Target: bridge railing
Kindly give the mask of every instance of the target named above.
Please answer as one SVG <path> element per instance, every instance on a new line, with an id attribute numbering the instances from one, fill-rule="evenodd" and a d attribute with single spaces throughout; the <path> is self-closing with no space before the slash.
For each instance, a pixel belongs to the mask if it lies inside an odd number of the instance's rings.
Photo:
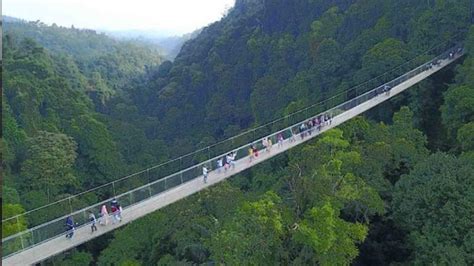
<path id="1" fill-rule="evenodd" d="M 271 138 L 273 143 L 277 143 L 277 137 L 280 132 L 286 141 L 296 132 L 303 121 L 326 114 L 334 117 L 367 101 L 384 94 L 383 89 L 387 86 L 391 88 L 429 69 L 440 60 L 454 60 L 463 53 L 456 53 L 454 57 L 449 56 L 452 51 L 458 51 L 459 46 L 454 46 L 420 66 L 418 60 L 427 56 L 415 58 L 393 70 L 349 90 L 339 93 L 325 101 L 308 107 L 259 127 L 255 128 L 224 141 L 170 161 L 165 164 L 150 168 L 128 177 L 120 179 L 111 183 L 52 204 L 48 205 L 33 212 L 29 212 L 6 219 L 1 222 L 19 223 L 23 218 L 35 226 L 27 230 L 2 239 L 3 257 L 6 257 L 56 237 L 65 237 L 65 218 L 71 215 L 79 227 L 89 224 L 88 216 L 91 211 L 97 216 L 102 205 L 107 205 L 111 198 L 115 197 L 120 203 L 124 209 L 201 176 L 203 165 L 214 169 L 218 160 L 231 151 L 236 152 L 236 160 L 247 157 L 249 145 L 255 145 L 259 150 L 263 149 L 262 142 L 263 138 Z M 390 81 L 390 75 L 394 75 L 398 70 L 406 73 L 394 79 Z M 355 92 L 356 97 L 348 100 Z M 446 47 L 437 47 L 445 51 Z M 100 201 L 100 195 L 106 198 Z M 52 214 L 57 216 L 51 220 Z M 413 64 L 419 65 L 413 69 Z M 406 72 L 407 67 L 412 70 Z M 183 169 L 175 173 L 176 169 Z M 333 106 L 330 110 L 327 106 Z M 97 203 L 88 204 L 92 201 Z M 433 53 L 438 51 L 432 49 Z"/>

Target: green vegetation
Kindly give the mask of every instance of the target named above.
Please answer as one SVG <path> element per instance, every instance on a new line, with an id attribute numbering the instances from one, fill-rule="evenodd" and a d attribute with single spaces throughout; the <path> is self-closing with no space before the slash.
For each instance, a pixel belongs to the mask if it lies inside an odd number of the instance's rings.
<path id="1" fill-rule="evenodd" d="M 472 254 L 473 235 L 472 226 L 472 215 L 474 208 L 474 162 L 470 160 L 463 160 L 441 153 L 435 153 L 418 165 L 411 173 L 402 177 L 395 187 L 393 202 L 394 218 L 409 233 L 408 237 L 414 251 L 414 264 L 428 264 L 434 262 L 445 264 L 467 265 L 472 264 L 474 258 Z"/>
<path id="2" fill-rule="evenodd" d="M 145 125 L 140 120 L 128 118 L 138 115 L 136 109 L 127 108 L 125 91 L 133 80 L 161 62 L 160 56 L 150 48 L 136 44 L 118 42 L 92 31 L 47 26 L 41 23 L 12 22 L 5 24 L 3 59 L 4 96 L 2 102 L 4 136 L 2 146 L 5 152 L 4 163 L 3 206 L 19 206 L 4 214 L 4 218 L 35 208 L 115 179 L 125 172 L 129 173 L 162 159 L 165 152 L 161 141 L 148 137 L 145 133 Z M 143 149 L 135 148 L 140 141 L 150 151 L 141 156 Z M 23 223 L 35 225 L 34 216 Z M 96 202 L 96 198 L 89 198 L 87 202 Z M 20 225 L 17 231 L 25 227 Z"/>
<path id="3" fill-rule="evenodd" d="M 378 84 L 407 71 L 401 64 L 448 40 L 464 41 L 467 55 L 458 66 L 446 69 L 394 99 L 300 147 L 294 149 L 210 189 L 176 203 L 83 246 L 73 253 L 55 258 L 55 264 L 142 265 L 235 264 L 254 265 L 301 265 L 474 264 L 472 217 L 474 210 L 474 29 L 471 24 L 470 1 L 408 1 L 392 0 L 344 1 L 306 0 L 282 1 L 239 0 L 226 17 L 204 29 L 196 38 L 186 43 L 174 62 L 161 62 L 160 56 L 148 45 L 115 41 L 92 31 L 63 28 L 36 23 L 11 22 L 5 25 L 4 54 L 3 142 L 4 158 L 3 216 L 8 217 L 68 196 L 233 135 L 344 91 L 348 88 L 384 74 Z M 1 224 L 5 237 L 36 223 L 35 218 Z M 83 199 L 82 205 L 111 195 L 109 191 Z M 353 97 L 362 92 L 353 90 L 342 96 Z M 385 73 L 399 66 L 394 73 Z"/>

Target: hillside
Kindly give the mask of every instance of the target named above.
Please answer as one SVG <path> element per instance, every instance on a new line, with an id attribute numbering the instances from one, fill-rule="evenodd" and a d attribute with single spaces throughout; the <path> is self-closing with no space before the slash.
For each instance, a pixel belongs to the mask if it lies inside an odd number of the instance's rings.
<path id="1" fill-rule="evenodd" d="M 359 119 L 307 146 L 246 173 L 201 195 L 197 195 L 154 214 L 114 234 L 114 240 L 99 256 L 98 265 L 106 265 L 111 262 L 164 265 L 213 262 L 226 264 L 289 265 L 332 265 L 336 264 L 383 265 L 391 263 L 425 263 L 453 261 L 469 264 L 469 238 L 455 244 L 450 241 L 473 231 L 463 221 L 473 204 L 465 204 L 458 212 L 446 206 L 442 213 L 422 208 L 424 199 L 417 198 L 416 194 L 435 193 L 429 203 L 438 207 L 446 196 L 439 189 L 443 174 L 434 176 L 433 184 L 423 179 L 431 165 L 443 164 L 447 168 L 459 166 L 458 171 L 447 176 L 460 184 L 452 198 L 453 204 L 472 194 L 472 173 L 463 178 L 458 173 L 472 172 L 473 164 L 468 162 L 468 150 L 460 157 L 459 143 L 441 132 L 436 138 L 427 139 L 427 134 L 450 127 L 450 120 L 441 120 L 444 95 L 438 91 L 448 90 L 445 84 L 453 82 L 451 69 L 426 82 L 390 103 L 379 107 L 368 115 L 376 120 Z M 465 38 L 470 21 L 468 0 L 452 5 L 445 2 L 381 1 L 238 1 L 226 18 L 204 29 L 199 36 L 185 44 L 174 62 L 165 64 L 145 81 L 135 99 L 143 112 L 157 117 L 161 124 L 161 136 L 177 150 L 190 142 L 203 145 L 235 134 L 241 130 L 286 114 L 388 71 L 439 43 L 461 33 L 460 40 Z M 461 227 L 459 232 L 436 230 L 450 216 L 461 217 L 448 228 Z M 440 148 L 458 156 L 429 153 L 427 142 L 445 145 L 432 147 L 434 151 Z M 344 186 L 335 195 L 326 189 L 344 177 Z M 145 228 L 156 228 L 155 232 L 146 238 L 138 237 Z M 436 223 L 433 228 L 419 229 L 423 222 Z M 407 103 L 415 112 L 399 107 Z M 408 224 L 417 216 L 417 227 Z M 437 242 L 436 249 L 424 240 Z M 374 122 L 382 120 L 392 125 Z"/>
<path id="2" fill-rule="evenodd" d="M 122 90 L 132 78 L 144 73 L 146 67 L 152 67 L 160 64 L 163 60 L 155 47 L 146 43 L 137 41 L 119 41 L 109 37 L 104 34 L 99 34 L 92 30 L 61 27 L 54 24 L 49 26 L 39 21 L 33 22 L 29 22 L 12 18 L 7 18 L 4 25 L 5 31 L 5 35 L 9 36 L 7 40 L 11 42 L 18 42 L 26 38 L 32 39 L 53 54 L 64 55 L 73 59 L 80 69 L 82 74 L 88 76 L 99 75 L 105 81 L 108 91 L 100 93 L 105 94 L 115 93 L 116 90 Z"/>
<path id="3" fill-rule="evenodd" d="M 189 40 L 197 36 L 201 30 L 199 29 L 190 33 L 179 36 L 164 36 L 158 32 L 140 31 L 126 31 L 122 32 L 118 31 L 104 31 L 107 35 L 123 40 L 133 40 L 145 43 L 152 45 L 158 49 L 163 56 L 165 58 L 172 61 L 176 57 L 184 43 Z"/>
<path id="4" fill-rule="evenodd" d="M 177 137 L 196 136 L 194 142 L 212 135 L 216 139 L 228 137 L 255 124 L 260 124 L 309 104 L 320 101 L 349 87 L 381 74 L 456 34 L 469 23 L 468 5 L 470 1 L 461 1 L 458 5 L 433 6 L 425 0 L 415 4 L 410 1 L 305 1 L 288 2 L 238 1 L 225 19 L 206 28 L 196 38 L 186 43 L 173 63 L 167 63 L 149 77 L 134 95 L 135 103 L 145 113 L 158 119 L 162 125 L 160 135 L 168 141 Z M 166 130 L 177 126 L 176 131 Z M 182 121 L 178 126 L 174 121 Z M 188 113 L 194 114 L 191 118 Z"/>
<path id="5" fill-rule="evenodd" d="M 146 44 L 118 41 L 93 31 L 44 25 L 40 22 L 27 22 L 9 18 L 4 22 L 3 49 L 3 89 L 2 108 L 5 157 L 3 163 L 4 170 L 3 204 L 19 204 L 15 212 L 37 207 L 117 178 L 123 172 L 132 172 L 161 158 L 164 151 L 159 147 L 162 143 L 151 144 L 145 135 L 142 123 L 147 120 L 124 119 L 135 115 L 133 107 L 124 104 L 126 92 L 134 80 L 146 73 L 147 69 L 158 66 L 162 61 L 161 56 L 152 48 Z M 136 156 L 134 149 L 141 151 L 151 149 L 143 156 Z M 57 163 L 63 159 L 63 166 Z M 140 139 L 144 146 L 140 147 Z"/>
<path id="6" fill-rule="evenodd" d="M 51 259 L 47 264 L 62 265 L 183 265 L 209 264 L 230 265 L 414 265 L 436 264 L 473 265 L 474 234 L 471 217 L 474 213 L 474 29 L 471 1 L 347 0 L 273 0 L 238 0 L 227 16 L 205 28 L 194 38 L 186 42 L 173 62 L 165 60 L 146 44 L 117 41 L 92 31 L 43 25 L 39 22 L 5 24 L 3 117 L 5 142 L 3 204 L 4 216 L 10 216 L 84 190 L 234 135 L 317 102 L 397 68 L 393 76 L 403 72 L 402 64 L 410 60 L 424 61 L 423 53 L 430 55 L 432 49 L 449 41 L 463 42 L 467 55 L 457 65 L 446 69 L 385 104 L 307 143 L 212 188 L 153 213 L 119 230 Z M 36 223 L 33 219 L 2 226 L 4 237 Z M 83 200 L 82 204 L 111 196 L 108 190 Z"/>

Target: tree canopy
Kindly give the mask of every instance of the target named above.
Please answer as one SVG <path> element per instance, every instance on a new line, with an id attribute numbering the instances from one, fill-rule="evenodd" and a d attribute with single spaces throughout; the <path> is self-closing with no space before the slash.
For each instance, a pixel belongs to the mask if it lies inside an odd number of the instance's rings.
<path id="1" fill-rule="evenodd" d="M 40 22 L 5 22 L 2 113 L 5 133 L 2 143 L 4 173 L 3 204 L 4 216 L 12 216 L 102 184 L 224 139 L 319 102 L 318 111 L 322 111 L 399 76 L 413 66 L 430 58 L 453 42 L 464 41 L 467 54 L 456 67 L 448 67 L 399 96 L 301 146 L 250 169 L 210 189 L 191 196 L 85 245 L 75 252 L 52 259 L 54 264 L 142 265 L 199 264 L 302 265 L 473 264 L 472 201 L 473 146 L 474 30 L 472 26 L 471 1 L 346 0 L 238 1 L 226 16 L 204 28 L 195 38 L 185 43 L 174 61 L 164 61 L 154 48 L 139 41 L 123 42 L 92 31 L 46 25 Z M 1 224 L 4 235 L 11 235 L 41 222 L 37 216 Z M 105 190 L 82 197 L 77 204 L 83 207 L 108 198 L 114 193 Z M 117 188 L 122 192 L 150 181 L 140 177 Z M 46 216 L 55 210 L 44 210 Z"/>

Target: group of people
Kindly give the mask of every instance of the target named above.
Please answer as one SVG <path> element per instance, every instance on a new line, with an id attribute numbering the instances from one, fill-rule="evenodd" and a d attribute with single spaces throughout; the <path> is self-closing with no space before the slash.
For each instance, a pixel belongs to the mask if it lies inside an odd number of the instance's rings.
<path id="1" fill-rule="evenodd" d="M 332 124 L 332 117 L 329 113 L 325 113 L 308 120 L 304 122 L 299 126 L 299 130 L 300 136 L 302 140 L 307 136 L 311 136 L 313 131 L 315 130 L 320 131 L 324 126 Z M 290 137 L 290 142 L 292 142 L 291 139 Z"/>
<path id="2" fill-rule="evenodd" d="M 291 129 L 291 135 L 289 138 L 290 143 L 296 141 L 295 136 L 299 133 L 302 140 L 308 135 L 310 136 L 314 130 L 320 131 L 323 127 L 332 123 L 332 117 L 329 113 L 325 113 L 308 120 L 304 122 L 298 127 Z M 229 169 L 235 169 L 235 164 L 236 152 L 234 151 L 226 155 L 216 161 L 216 167 L 217 173 L 221 173 L 223 168 L 225 173 Z M 259 157 L 259 150 L 257 147 L 257 143 L 253 143 L 248 147 L 248 152 L 249 164 Z M 272 138 L 268 137 L 263 138 L 261 143 L 267 153 L 270 153 L 273 146 Z M 207 183 L 208 176 L 210 169 L 208 165 L 202 165 L 202 171 L 203 179 L 204 183 Z M 283 132 L 279 132 L 276 136 L 276 140 L 279 148 L 283 147 L 284 137 Z"/>
<path id="3" fill-rule="evenodd" d="M 235 169 L 236 159 L 237 152 L 233 151 L 228 154 L 220 158 L 216 161 L 216 167 L 217 173 L 221 173 L 223 168 L 225 173 L 229 169 Z M 249 162 L 251 162 L 259 156 L 259 151 L 257 147 L 257 143 L 253 143 L 249 148 Z M 267 152 L 271 151 L 273 144 L 272 139 L 267 137 L 262 140 L 262 144 Z M 207 183 L 208 175 L 210 170 L 207 165 L 203 165 L 202 170 L 203 179 L 204 183 Z M 281 147 L 283 143 L 283 136 L 281 132 L 277 137 L 279 147 Z"/>
<path id="4" fill-rule="evenodd" d="M 458 54 L 462 54 L 464 48 L 460 47 L 459 48 L 451 50 L 448 55 L 446 59 L 452 60 Z M 427 63 L 427 68 L 430 69 L 431 69 L 436 66 L 440 66 L 441 64 L 441 60 L 439 59 L 434 59 L 433 61 L 428 64 Z"/>
<path id="5" fill-rule="evenodd" d="M 235 168 L 235 164 L 236 152 L 230 152 L 230 153 L 218 159 L 216 163 L 217 165 L 217 167 L 216 168 L 218 173 L 221 173 L 222 168 L 224 168 L 225 173 L 228 169 L 232 168 L 233 169 Z"/>
<path id="6" fill-rule="evenodd" d="M 223 167 L 225 173 L 229 169 L 235 169 L 235 165 L 236 153 L 234 150 L 216 161 L 216 167 L 217 173 L 221 173 Z M 204 183 L 207 183 L 208 175 L 210 170 L 207 165 L 203 165 L 202 170 L 203 179 Z"/>
<path id="7" fill-rule="evenodd" d="M 107 223 L 107 218 L 108 216 L 112 216 L 112 223 L 114 224 L 117 222 L 121 222 L 122 220 L 122 208 L 116 199 L 115 198 L 111 201 L 110 206 L 110 211 L 111 209 L 110 215 L 108 215 L 107 208 L 108 207 L 104 204 L 101 209 L 101 219 L 99 223 L 102 225 L 106 225 Z"/>
<path id="8" fill-rule="evenodd" d="M 114 198 L 110 203 L 110 215 L 106 205 L 102 205 L 100 210 L 99 219 L 97 219 L 93 211 L 91 210 L 88 211 L 89 215 L 88 214 L 89 221 L 91 225 L 91 234 L 98 230 L 96 224 L 99 220 L 99 224 L 104 226 L 107 225 L 109 216 L 112 216 L 112 223 L 121 222 L 122 220 L 122 208 L 118 201 Z M 73 237 L 74 233 L 77 223 L 75 223 L 72 216 L 68 216 L 66 219 L 66 238 L 70 239 Z"/>

